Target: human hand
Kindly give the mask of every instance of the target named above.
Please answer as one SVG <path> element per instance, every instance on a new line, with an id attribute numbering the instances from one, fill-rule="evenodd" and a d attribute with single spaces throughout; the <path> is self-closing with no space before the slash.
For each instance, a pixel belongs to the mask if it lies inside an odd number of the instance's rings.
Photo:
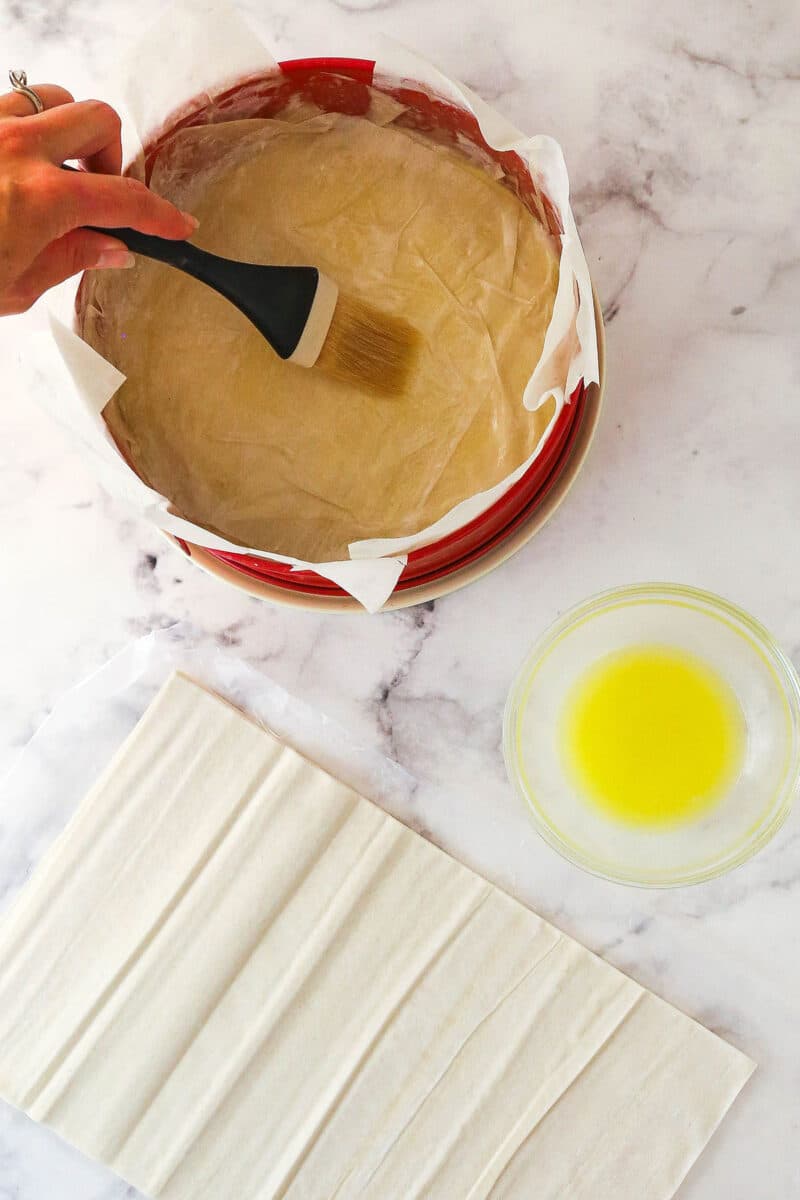
<path id="1" fill-rule="evenodd" d="M 95 100 L 75 102 L 69 92 L 51 84 L 35 88 L 46 110 L 36 115 L 28 98 L 15 92 L 0 96 L 0 315 L 25 312 L 46 289 L 85 269 L 133 266 L 133 257 L 121 241 L 83 226 L 129 227 L 170 239 L 188 238 L 198 225 L 195 220 L 149 190 L 142 182 L 120 176 L 122 158 L 119 117 L 110 106 Z M 67 159 L 80 159 L 85 170 L 76 174 L 59 169 Z"/>

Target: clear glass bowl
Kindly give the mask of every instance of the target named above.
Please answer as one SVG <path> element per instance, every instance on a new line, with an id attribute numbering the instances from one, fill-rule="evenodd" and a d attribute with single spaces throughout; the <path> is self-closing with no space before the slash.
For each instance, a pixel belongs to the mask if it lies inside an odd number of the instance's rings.
<path id="1" fill-rule="evenodd" d="M 504 753 L 509 776 L 530 809 L 541 836 L 574 864 L 610 880 L 647 887 L 679 886 L 709 880 L 744 862 L 766 844 L 788 815 L 800 775 L 800 682 L 793 666 L 759 622 L 716 595 L 677 585 L 649 584 L 616 589 L 586 601 L 557 621 L 530 651 L 510 691 L 504 716 Z M 728 684 L 740 704 L 745 723 L 745 744 L 739 773 L 715 808 L 690 822 L 660 828 L 636 826 L 615 820 L 580 798 L 568 776 L 559 734 L 560 719 L 570 689 L 595 661 L 613 652 L 654 643 L 684 651 L 708 663 Z"/>

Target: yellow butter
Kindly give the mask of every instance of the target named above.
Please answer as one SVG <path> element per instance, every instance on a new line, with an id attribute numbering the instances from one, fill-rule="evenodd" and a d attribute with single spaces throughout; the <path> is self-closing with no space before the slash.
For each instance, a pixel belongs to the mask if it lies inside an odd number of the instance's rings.
<path id="1" fill-rule="evenodd" d="M 639 825 L 663 825 L 698 818 L 720 800 L 740 770 L 744 743 L 744 720 L 736 698 L 727 683 L 703 660 L 672 648 L 656 645 L 640 645 L 604 657 L 581 676 L 568 695 L 562 715 L 562 746 L 569 774 L 581 795 L 611 818 Z"/>

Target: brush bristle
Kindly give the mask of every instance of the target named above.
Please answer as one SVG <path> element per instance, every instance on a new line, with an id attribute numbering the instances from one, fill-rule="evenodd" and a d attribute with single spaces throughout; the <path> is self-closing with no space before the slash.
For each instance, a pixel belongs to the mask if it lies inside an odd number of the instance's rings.
<path id="1" fill-rule="evenodd" d="M 396 397 L 405 390 L 418 351 L 420 338 L 418 332 L 404 320 L 385 313 L 361 301 L 340 293 L 328 334 L 315 366 L 326 373 L 343 381 L 354 383 L 378 394 Z"/>

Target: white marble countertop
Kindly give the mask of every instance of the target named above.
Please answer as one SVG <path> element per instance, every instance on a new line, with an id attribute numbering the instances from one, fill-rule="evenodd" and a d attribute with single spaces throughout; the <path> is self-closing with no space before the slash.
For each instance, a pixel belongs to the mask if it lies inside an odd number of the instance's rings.
<path id="1" fill-rule="evenodd" d="M 571 934 L 748 1052 L 761 1067 L 680 1191 L 681 1200 L 789 1200 L 800 1195 L 800 818 L 797 812 L 761 856 L 719 882 L 688 890 L 646 893 L 607 884 L 571 868 L 538 840 L 504 776 L 500 744 L 502 707 L 511 678 L 528 644 L 565 608 L 601 588 L 636 580 L 669 579 L 717 590 L 763 619 L 800 666 L 800 571 L 797 550 L 800 499 L 797 308 L 800 295 L 797 170 L 798 110 L 797 12 L 791 0 L 732 0 L 721 13 L 690 2 L 538 6 L 445 0 L 313 0 L 252 2 L 243 11 L 279 54 L 360 52 L 367 33 L 383 30 L 411 43 L 488 98 L 523 129 L 553 133 L 562 142 L 571 171 L 574 207 L 608 324 L 609 371 L 606 410 L 592 455 L 576 488 L 549 526 L 512 561 L 485 580 L 443 601 L 397 615 L 329 617 L 278 610 L 239 595 L 197 571 L 147 527 L 106 497 L 33 402 L 40 383 L 25 346 L 38 314 L 0 321 L 0 538 L 4 564 L 0 603 L 0 768 L 25 742 L 61 693 L 134 637 L 187 616 L 213 642 L 235 652 L 439 788 L 416 823 L 452 852 L 507 887 Z M 38 80 L 58 81 L 84 97 L 130 31 L 157 15 L 156 0 L 23 4 L 0 0 L 3 55 Z M 0 1200 L 119 1200 L 134 1193 L 11 1111 L 0 1106 Z"/>

